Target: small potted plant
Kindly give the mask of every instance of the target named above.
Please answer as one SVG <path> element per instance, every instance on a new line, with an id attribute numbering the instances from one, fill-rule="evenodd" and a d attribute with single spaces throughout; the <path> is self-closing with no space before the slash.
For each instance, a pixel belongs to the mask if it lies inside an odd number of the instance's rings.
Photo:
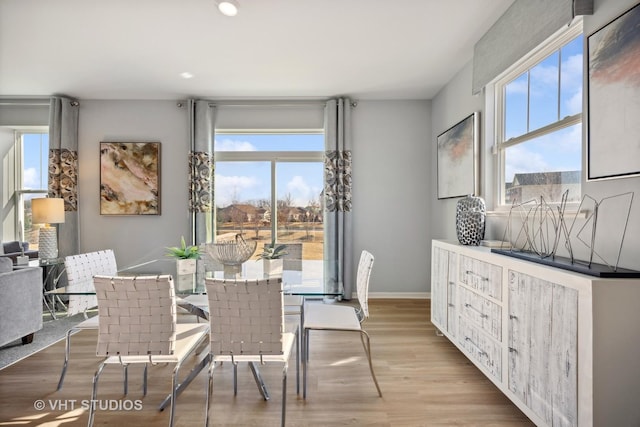
<path id="1" fill-rule="evenodd" d="M 283 272 L 283 256 L 287 255 L 286 249 L 286 245 L 276 245 L 274 241 L 270 244 L 264 244 L 263 252 L 257 255 L 257 260 L 263 259 L 263 271 L 265 276 L 281 275 Z"/>
<path id="2" fill-rule="evenodd" d="M 168 251 L 166 255 L 175 258 L 177 263 L 177 275 L 194 274 L 196 271 L 196 260 L 201 257 L 199 246 L 187 246 L 183 235 L 181 238 L 181 247 L 166 247 Z"/>

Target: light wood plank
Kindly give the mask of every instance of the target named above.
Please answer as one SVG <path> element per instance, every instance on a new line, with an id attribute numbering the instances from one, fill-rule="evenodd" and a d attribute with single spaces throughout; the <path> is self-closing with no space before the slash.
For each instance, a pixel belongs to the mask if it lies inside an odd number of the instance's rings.
<path id="1" fill-rule="evenodd" d="M 293 361 L 289 368 L 287 425 L 292 426 L 502 426 L 533 426 L 532 422 L 446 338 L 437 336 L 435 328 L 430 322 L 430 302 L 426 300 L 375 300 L 370 301 L 371 318 L 364 326 L 371 335 L 373 362 L 384 396 L 378 397 L 360 341 L 350 333 L 312 333 L 308 396 L 306 401 L 295 395 L 295 370 Z M 0 422 L 14 426 L 23 421 L 28 426 L 86 425 L 88 412 L 79 408 L 81 401 L 91 395 L 91 379 L 99 361 L 95 355 L 96 331 L 83 331 L 74 336 L 71 361 L 63 390 L 55 392 L 63 357 L 63 343 L 58 343 L 14 365 L 0 371 Z M 226 364 L 216 369 L 212 415 L 215 425 L 258 426 L 280 425 L 280 366 L 263 366 L 261 371 L 272 392 L 271 401 L 263 401 L 246 366 L 239 366 L 239 396 L 233 397 L 231 365 Z M 167 426 L 169 412 L 157 412 L 157 406 L 170 389 L 169 366 L 153 366 L 149 373 L 149 393 L 143 399 L 141 389 L 141 370 L 134 368 L 130 369 L 129 396 L 123 397 L 120 369 L 106 369 L 101 377 L 98 398 L 121 402 L 125 399 L 142 401 L 142 410 L 98 410 L 95 425 L 124 425 Z M 178 399 L 176 421 L 177 426 L 203 425 L 204 420 L 206 375 L 202 372 Z M 45 400 L 46 410 L 34 410 L 35 400 Z M 67 402 L 67 409 L 51 409 L 52 402 Z M 70 401 L 75 401 L 76 411 L 70 408 Z"/>

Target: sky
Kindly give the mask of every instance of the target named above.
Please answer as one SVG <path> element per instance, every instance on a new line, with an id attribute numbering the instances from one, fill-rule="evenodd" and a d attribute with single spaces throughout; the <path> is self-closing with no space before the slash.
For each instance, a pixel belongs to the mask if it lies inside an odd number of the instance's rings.
<path id="1" fill-rule="evenodd" d="M 23 181 L 23 187 L 29 189 L 47 189 L 47 177 L 48 145 L 49 137 L 46 132 L 45 134 L 25 134 L 23 139 L 25 146 L 25 151 Z"/>
<path id="2" fill-rule="evenodd" d="M 216 205 L 221 208 L 236 201 L 270 200 L 270 188 L 271 166 L 269 161 L 254 162 L 226 162 L 216 161 L 215 192 Z M 317 151 L 324 152 L 324 134 L 215 134 L 215 151 Z M 320 162 L 278 162 L 276 166 L 276 185 L 278 201 L 289 197 L 295 206 L 305 207 L 314 201 L 318 203 L 323 186 L 324 164 Z"/>
<path id="3" fill-rule="evenodd" d="M 505 140 L 527 133 L 527 107 L 529 107 L 529 131 L 540 128 L 565 117 L 582 112 L 583 64 L 583 37 L 579 36 L 562 48 L 560 54 L 551 55 L 533 68 L 528 79 L 526 74 L 520 76 L 507 85 L 505 99 L 506 122 L 505 127 Z M 506 154 L 505 181 L 510 182 L 515 173 L 581 170 L 582 126 L 578 124 L 564 129 L 551 135 L 547 135 L 507 149 Z M 527 90 L 530 94 L 530 104 L 527 106 Z M 557 68 L 560 59 L 560 70 Z"/>

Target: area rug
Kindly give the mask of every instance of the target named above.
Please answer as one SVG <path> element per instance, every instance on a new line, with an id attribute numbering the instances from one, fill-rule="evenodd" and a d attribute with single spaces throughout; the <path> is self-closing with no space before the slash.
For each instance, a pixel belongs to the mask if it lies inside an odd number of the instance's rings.
<path id="1" fill-rule="evenodd" d="M 81 313 L 70 317 L 62 317 L 55 320 L 50 320 L 50 316 L 46 315 L 43 321 L 43 327 L 40 331 L 36 332 L 32 343 L 23 345 L 19 339 L 0 348 L 0 370 L 65 338 L 67 332 L 71 327 L 85 319 L 84 315 Z M 90 317 L 96 313 L 88 313 Z"/>

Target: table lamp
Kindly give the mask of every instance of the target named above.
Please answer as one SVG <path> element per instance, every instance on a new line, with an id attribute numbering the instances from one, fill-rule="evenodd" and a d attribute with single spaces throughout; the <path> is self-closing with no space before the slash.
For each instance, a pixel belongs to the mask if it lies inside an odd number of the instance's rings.
<path id="1" fill-rule="evenodd" d="M 61 223 L 65 223 L 64 200 L 60 198 L 36 198 L 32 200 L 32 224 L 44 224 L 39 231 L 39 257 L 42 259 L 54 259 L 58 257 L 57 231 L 55 227 L 51 227 L 50 224 Z"/>

